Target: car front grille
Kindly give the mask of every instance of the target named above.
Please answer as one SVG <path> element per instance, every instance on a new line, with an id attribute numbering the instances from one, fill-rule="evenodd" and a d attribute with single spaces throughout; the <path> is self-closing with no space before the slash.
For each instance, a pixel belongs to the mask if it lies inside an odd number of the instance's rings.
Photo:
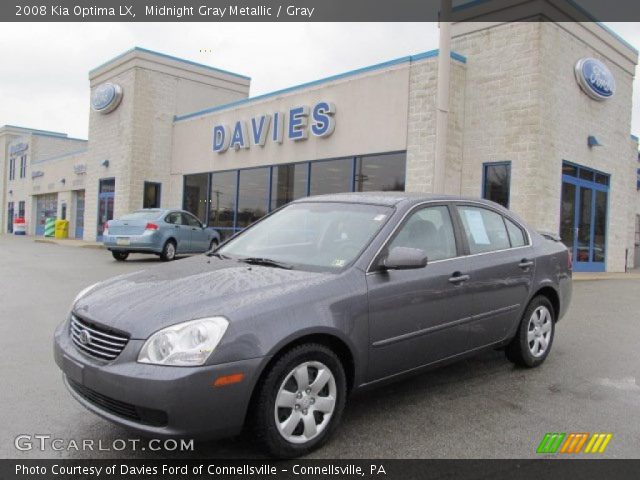
<path id="1" fill-rule="evenodd" d="M 70 322 L 70 334 L 75 345 L 82 353 L 92 357 L 104 360 L 115 360 L 125 347 L 128 341 L 128 337 L 111 332 L 87 322 L 72 314 Z"/>
<path id="2" fill-rule="evenodd" d="M 167 414 L 162 411 L 140 407 L 108 397 L 72 380 L 67 377 L 68 384 L 73 391 L 92 404 L 114 415 L 145 424 L 156 426 L 162 426 L 167 424 Z"/>

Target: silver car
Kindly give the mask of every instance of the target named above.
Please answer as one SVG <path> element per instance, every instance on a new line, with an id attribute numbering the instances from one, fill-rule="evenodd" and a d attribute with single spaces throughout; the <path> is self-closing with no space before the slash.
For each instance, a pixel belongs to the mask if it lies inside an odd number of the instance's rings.
<path id="1" fill-rule="evenodd" d="M 103 236 L 103 243 L 117 261 L 125 261 L 131 253 L 147 253 L 159 255 L 162 260 L 167 261 L 173 260 L 177 254 L 194 253 L 202 253 L 217 247 L 220 242 L 220 235 L 215 229 L 205 227 L 193 214 L 182 210 L 162 209 L 141 209 L 117 219 L 110 220 L 105 224 Z"/>

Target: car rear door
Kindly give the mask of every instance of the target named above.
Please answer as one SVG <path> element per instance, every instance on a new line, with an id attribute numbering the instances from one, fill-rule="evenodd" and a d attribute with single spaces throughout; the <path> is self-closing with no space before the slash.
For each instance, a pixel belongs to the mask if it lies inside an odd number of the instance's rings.
<path id="1" fill-rule="evenodd" d="M 498 211 L 479 204 L 458 204 L 456 208 L 468 247 L 471 277 L 469 287 L 472 294 L 472 309 L 473 320 L 468 323 L 468 332 L 469 348 L 474 349 L 501 341 L 513 331 L 523 312 L 530 293 L 535 267 L 535 260 L 532 247 L 525 229 Z"/>
<path id="2" fill-rule="evenodd" d="M 170 225 L 168 226 L 170 230 L 167 235 L 174 238 L 177 240 L 176 253 L 186 253 L 191 251 L 190 227 L 184 223 L 183 215 L 179 212 L 171 212 L 166 216 L 165 222 Z"/>
<path id="3" fill-rule="evenodd" d="M 194 252 L 204 252 L 208 250 L 209 244 L 209 235 L 203 227 L 199 220 L 190 214 L 186 213 L 182 213 L 184 225 L 187 225 L 190 231 L 190 249 Z"/>
<path id="4" fill-rule="evenodd" d="M 369 303 L 370 353 L 368 380 L 372 381 L 438 361 L 462 352 L 466 349 L 464 325 L 470 314 L 470 295 L 467 283 L 469 264 L 458 241 L 459 228 L 454 222 L 448 204 L 430 204 L 418 207 L 408 214 L 374 262 L 367 275 Z M 374 266 L 395 246 L 423 249 L 427 253 L 428 263 L 424 268 L 408 270 L 383 270 Z"/>

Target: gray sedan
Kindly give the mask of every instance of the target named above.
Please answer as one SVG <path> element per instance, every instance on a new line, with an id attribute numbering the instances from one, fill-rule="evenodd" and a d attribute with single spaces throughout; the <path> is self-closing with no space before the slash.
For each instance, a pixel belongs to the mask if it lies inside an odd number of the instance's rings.
<path id="1" fill-rule="evenodd" d="M 191 213 L 181 210 L 155 209 L 142 209 L 117 219 L 108 221 L 104 227 L 103 242 L 106 248 L 111 251 L 114 258 L 119 261 L 123 261 L 127 259 L 130 253 L 149 253 L 159 255 L 162 260 L 167 261 L 173 260 L 177 254 L 194 253 L 202 253 L 217 247 L 220 242 L 220 234 L 212 228 L 207 228 Z"/>
<path id="2" fill-rule="evenodd" d="M 551 352 L 556 324 L 569 307 L 572 288 L 571 257 L 563 244 L 528 227 L 516 215 L 491 202 L 440 196 L 424 196 L 401 193 L 334 194 L 298 200 L 272 213 L 206 255 L 146 271 L 131 273 L 88 287 L 74 301 L 69 316 L 55 332 L 55 358 L 71 395 L 89 410 L 110 421 L 150 436 L 185 436 L 209 438 L 236 435 L 246 426 L 273 456 L 288 457 L 304 454 L 326 442 L 338 425 L 350 393 L 470 356 L 484 349 L 503 348 L 509 360 L 524 367 L 538 367 Z"/>

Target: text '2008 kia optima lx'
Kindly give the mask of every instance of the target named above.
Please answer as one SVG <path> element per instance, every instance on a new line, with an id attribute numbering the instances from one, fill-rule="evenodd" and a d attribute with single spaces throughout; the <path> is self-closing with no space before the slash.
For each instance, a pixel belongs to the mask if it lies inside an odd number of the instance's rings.
<path id="1" fill-rule="evenodd" d="M 339 423 L 349 392 L 478 352 L 486 348 L 505 347 L 507 359 L 526 367 L 536 367 L 545 360 L 552 346 L 556 323 L 567 310 L 572 290 L 570 256 L 564 244 L 535 232 L 510 212 L 491 202 L 445 197 L 429 197 L 400 193 L 358 193 L 308 197 L 281 208 L 207 254 L 111 279 L 89 287 L 77 296 L 68 319 L 55 332 L 55 356 L 71 394 L 86 408 L 111 421 L 147 435 L 209 438 L 233 435 L 249 426 L 271 454 L 288 457 L 303 454 L 324 443 Z"/>

